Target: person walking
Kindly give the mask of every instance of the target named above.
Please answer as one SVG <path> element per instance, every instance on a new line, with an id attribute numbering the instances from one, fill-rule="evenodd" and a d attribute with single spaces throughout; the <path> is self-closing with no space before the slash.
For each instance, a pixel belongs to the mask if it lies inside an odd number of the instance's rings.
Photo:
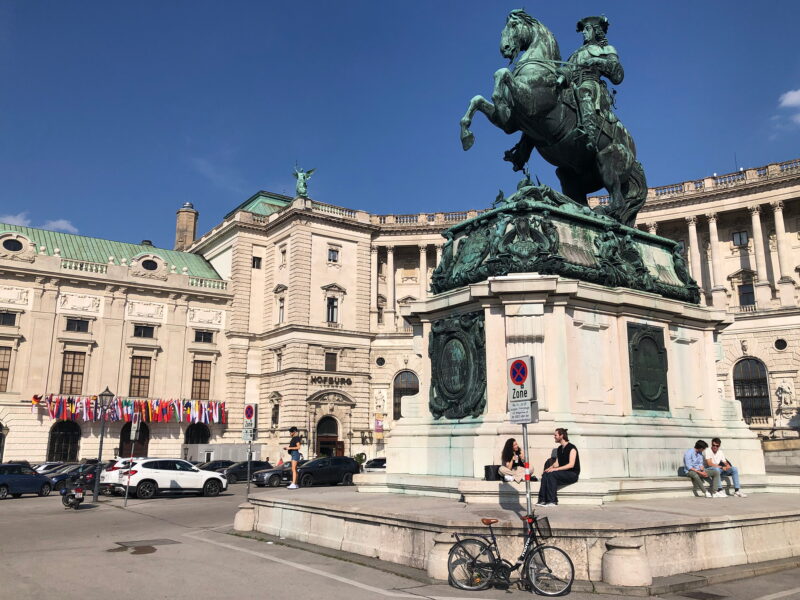
<path id="1" fill-rule="evenodd" d="M 537 506 L 554 506 L 558 504 L 557 492 L 558 486 L 574 483 L 578 480 L 580 469 L 580 462 L 577 448 L 569 442 L 567 428 L 557 428 L 554 433 L 554 439 L 558 446 L 556 450 L 556 461 L 543 472 L 538 497 Z"/>
<path id="2" fill-rule="evenodd" d="M 298 435 L 298 430 L 296 427 L 292 426 L 289 431 L 292 436 L 289 443 L 288 447 L 284 448 L 289 452 L 291 458 L 292 482 L 288 487 L 288 489 L 298 489 L 298 479 L 297 466 L 300 459 L 300 448 L 302 443 L 302 439 L 300 435 Z"/>

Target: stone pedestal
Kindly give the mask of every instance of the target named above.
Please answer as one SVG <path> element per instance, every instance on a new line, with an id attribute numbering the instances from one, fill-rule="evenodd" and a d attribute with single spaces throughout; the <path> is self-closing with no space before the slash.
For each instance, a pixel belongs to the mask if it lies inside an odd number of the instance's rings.
<path id="1" fill-rule="evenodd" d="M 725 312 L 624 288 L 610 288 L 555 276 L 518 274 L 492 278 L 415 303 L 403 315 L 418 325 L 415 346 L 421 354 L 429 352 L 429 333 L 444 319 L 452 319 L 454 315 L 482 315 L 484 328 L 486 399 L 479 416 L 433 418 L 426 393 L 405 400 L 414 406 L 403 407 L 403 413 L 417 416 L 396 421 L 387 442 L 387 473 L 483 478 L 483 465 L 497 463 L 504 443 L 511 436 L 521 441 L 521 426 L 510 424 L 506 410 L 506 360 L 515 356 L 533 355 L 540 422 L 530 426 L 530 462 L 537 475 L 554 447 L 553 429 L 566 426 L 581 455 L 581 480 L 600 478 L 676 476 L 683 454 L 698 439 L 723 438 L 727 455 L 747 474 L 764 474 L 764 458 L 759 442 L 741 419 L 726 419 L 735 400 L 718 396 L 715 363 L 715 336 L 730 323 Z M 630 366 L 637 360 L 629 349 L 635 330 L 655 331 L 661 336 L 666 367 L 665 391 L 651 407 L 633 389 L 643 383 L 631 374 L 645 372 L 656 365 L 640 364 L 638 372 Z M 422 360 L 427 365 L 420 374 L 420 390 L 430 390 L 432 375 L 430 360 Z M 458 390 L 459 382 L 452 376 L 449 384 Z"/>
<path id="2" fill-rule="evenodd" d="M 635 537 L 616 537 L 606 541 L 607 552 L 602 556 L 602 573 L 603 581 L 611 585 L 626 586 L 648 586 L 652 584 L 652 577 L 646 554 L 643 548 L 645 540 Z"/>

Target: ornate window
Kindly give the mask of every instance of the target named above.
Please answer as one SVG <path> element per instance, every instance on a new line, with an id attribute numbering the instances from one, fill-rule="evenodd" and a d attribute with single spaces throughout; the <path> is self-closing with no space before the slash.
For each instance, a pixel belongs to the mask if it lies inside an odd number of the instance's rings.
<path id="1" fill-rule="evenodd" d="M 419 392 L 419 381 L 416 375 L 410 371 L 401 371 L 395 376 L 393 386 L 393 418 L 396 420 L 402 418 L 401 402 L 402 396 L 414 395 Z"/>
<path id="2" fill-rule="evenodd" d="M 136 338 L 154 338 L 155 327 L 151 325 L 134 325 L 134 331 L 133 336 Z"/>
<path id="3" fill-rule="evenodd" d="M 286 317 L 286 293 L 288 289 L 286 285 L 278 284 L 273 291 L 275 295 L 276 309 L 276 324 L 279 325 L 285 323 Z"/>
<path id="4" fill-rule="evenodd" d="M 343 303 L 346 291 L 343 287 L 335 283 L 331 283 L 322 287 L 325 304 L 325 320 L 330 327 L 340 327 L 340 308 Z"/>
<path id="5" fill-rule="evenodd" d="M 755 301 L 754 288 L 752 282 L 743 283 L 739 285 L 737 289 L 739 301 L 739 306 L 750 306 L 755 305 Z"/>
<path id="6" fill-rule="evenodd" d="M 66 331 L 71 332 L 88 333 L 89 329 L 89 320 L 85 319 L 73 318 L 66 318 Z"/>
<path id="7" fill-rule="evenodd" d="M 129 395 L 133 397 L 147 397 L 149 393 L 149 389 L 151 370 L 151 357 L 133 356 L 131 364 L 130 391 Z"/>
<path id="8" fill-rule="evenodd" d="M 326 321 L 329 323 L 338 323 L 338 311 L 339 307 L 337 298 L 328 297 L 326 307 Z"/>
<path id="9" fill-rule="evenodd" d="M 210 396 L 211 366 L 211 361 L 205 361 L 195 360 L 193 363 L 191 398 L 198 400 L 208 400 Z"/>
<path id="10" fill-rule="evenodd" d="M 62 372 L 60 390 L 60 394 L 71 395 L 77 395 L 81 394 L 84 374 L 86 353 L 70 351 L 63 352 Z"/>
<path id="11" fill-rule="evenodd" d="M 16 326 L 16 320 L 17 314 L 13 312 L 0 312 L 0 325 L 5 326 Z"/>
<path id="12" fill-rule="evenodd" d="M 338 265 L 340 261 L 340 246 L 329 244 L 327 252 L 327 260 L 329 264 Z"/>
<path id="13" fill-rule="evenodd" d="M 213 332 L 204 330 L 195 330 L 195 337 L 194 341 L 197 343 L 213 343 Z"/>
<path id="14" fill-rule="evenodd" d="M 743 418 L 749 425 L 754 417 L 771 417 L 771 411 L 769 389 L 766 370 L 764 363 L 756 358 L 746 358 L 736 363 L 733 370 L 733 379 L 735 399 L 741 402 Z"/>
<path id="15" fill-rule="evenodd" d="M 276 402 L 272 404 L 271 413 L 271 428 L 276 428 L 279 426 L 280 404 Z"/>

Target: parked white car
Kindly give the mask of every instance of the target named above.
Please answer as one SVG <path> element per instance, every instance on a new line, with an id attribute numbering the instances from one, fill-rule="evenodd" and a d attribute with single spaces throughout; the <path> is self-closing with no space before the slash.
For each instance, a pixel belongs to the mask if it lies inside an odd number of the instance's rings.
<path id="1" fill-rule="evenodd" d="M 114 492 L 124 492 L 123 482 L 120 476 L 121 471 L 127 470 L 129 463 L 148 458 L 149 457 L 116 457 L 108 462 L 105 467 L 101 472 L 100 479 L 100 488 L 103 493 L 109 495 Z"/>
<path id="2" fill-rule="evenodd" d="M 117 487 L 121 487 L 124 492 L 125 485 L 129 486 L 129 493 L 135 493 L 138 498 L 149 499 L 162 492 L 175 493 L 200 493 L 205 496 L 216 496 L 221 492 L 226 490 L 228 483 L 224 475 L 214 472 L 201 470 L 184 460 L 168 458 L 149 458 L 145 459 L 135 459 L 129 468 L 120 468 Z"/>

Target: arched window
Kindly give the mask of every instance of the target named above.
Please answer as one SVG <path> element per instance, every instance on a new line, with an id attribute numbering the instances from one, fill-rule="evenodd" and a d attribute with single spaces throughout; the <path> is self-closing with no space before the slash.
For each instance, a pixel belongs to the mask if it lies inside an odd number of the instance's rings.
<path id="1" fill-rule="evenodd" d="M 140 421 L 137 438 L 133 443 L 130 439 L 131 423 L 126 423 L 122 428 L 120 435 L 120 444 L 119 455 L 123 457 L 130 456 L 144 457 L 148 455 L 149 437 L 149 428 L 146 423 Z"/>
<path id="2" fill-rule="evenodd" d="M 393 417 L 395 421 L 402 417 L 401 404 L 401 399 L 403 396 L 414 395 L 419 392 L 419 381 L 416 375 L 410 371 L 402 371 L 395 376 L 393 387 Z"/>
<path id="3" fill-rule="evenodd" d="M 47 457 L 47 461 L 57 461 L 72 462 L 77 461 L 81 435 L 81 430 L 79 425 L 72 421 L 59 421 L 51 427 L 49 438 Z"/>
<path id="4" fill-rule="evenodd" d="M 206 424 L 200 423 L 196 423 L 189 426 L 186 430 L 184 444 L 208 444 L 210 439 L 210 431 Z"/>
<path id="5" fill-rule="evenodd" d="M 747 358 L 736 363 L 733 370 L 733 378 L 735 399 L 741 402 L 743 418 L 749 425 L 754 417 L 771 417 L 771 411 L 769 389 L 765 365 L 759 359 Z"/>

